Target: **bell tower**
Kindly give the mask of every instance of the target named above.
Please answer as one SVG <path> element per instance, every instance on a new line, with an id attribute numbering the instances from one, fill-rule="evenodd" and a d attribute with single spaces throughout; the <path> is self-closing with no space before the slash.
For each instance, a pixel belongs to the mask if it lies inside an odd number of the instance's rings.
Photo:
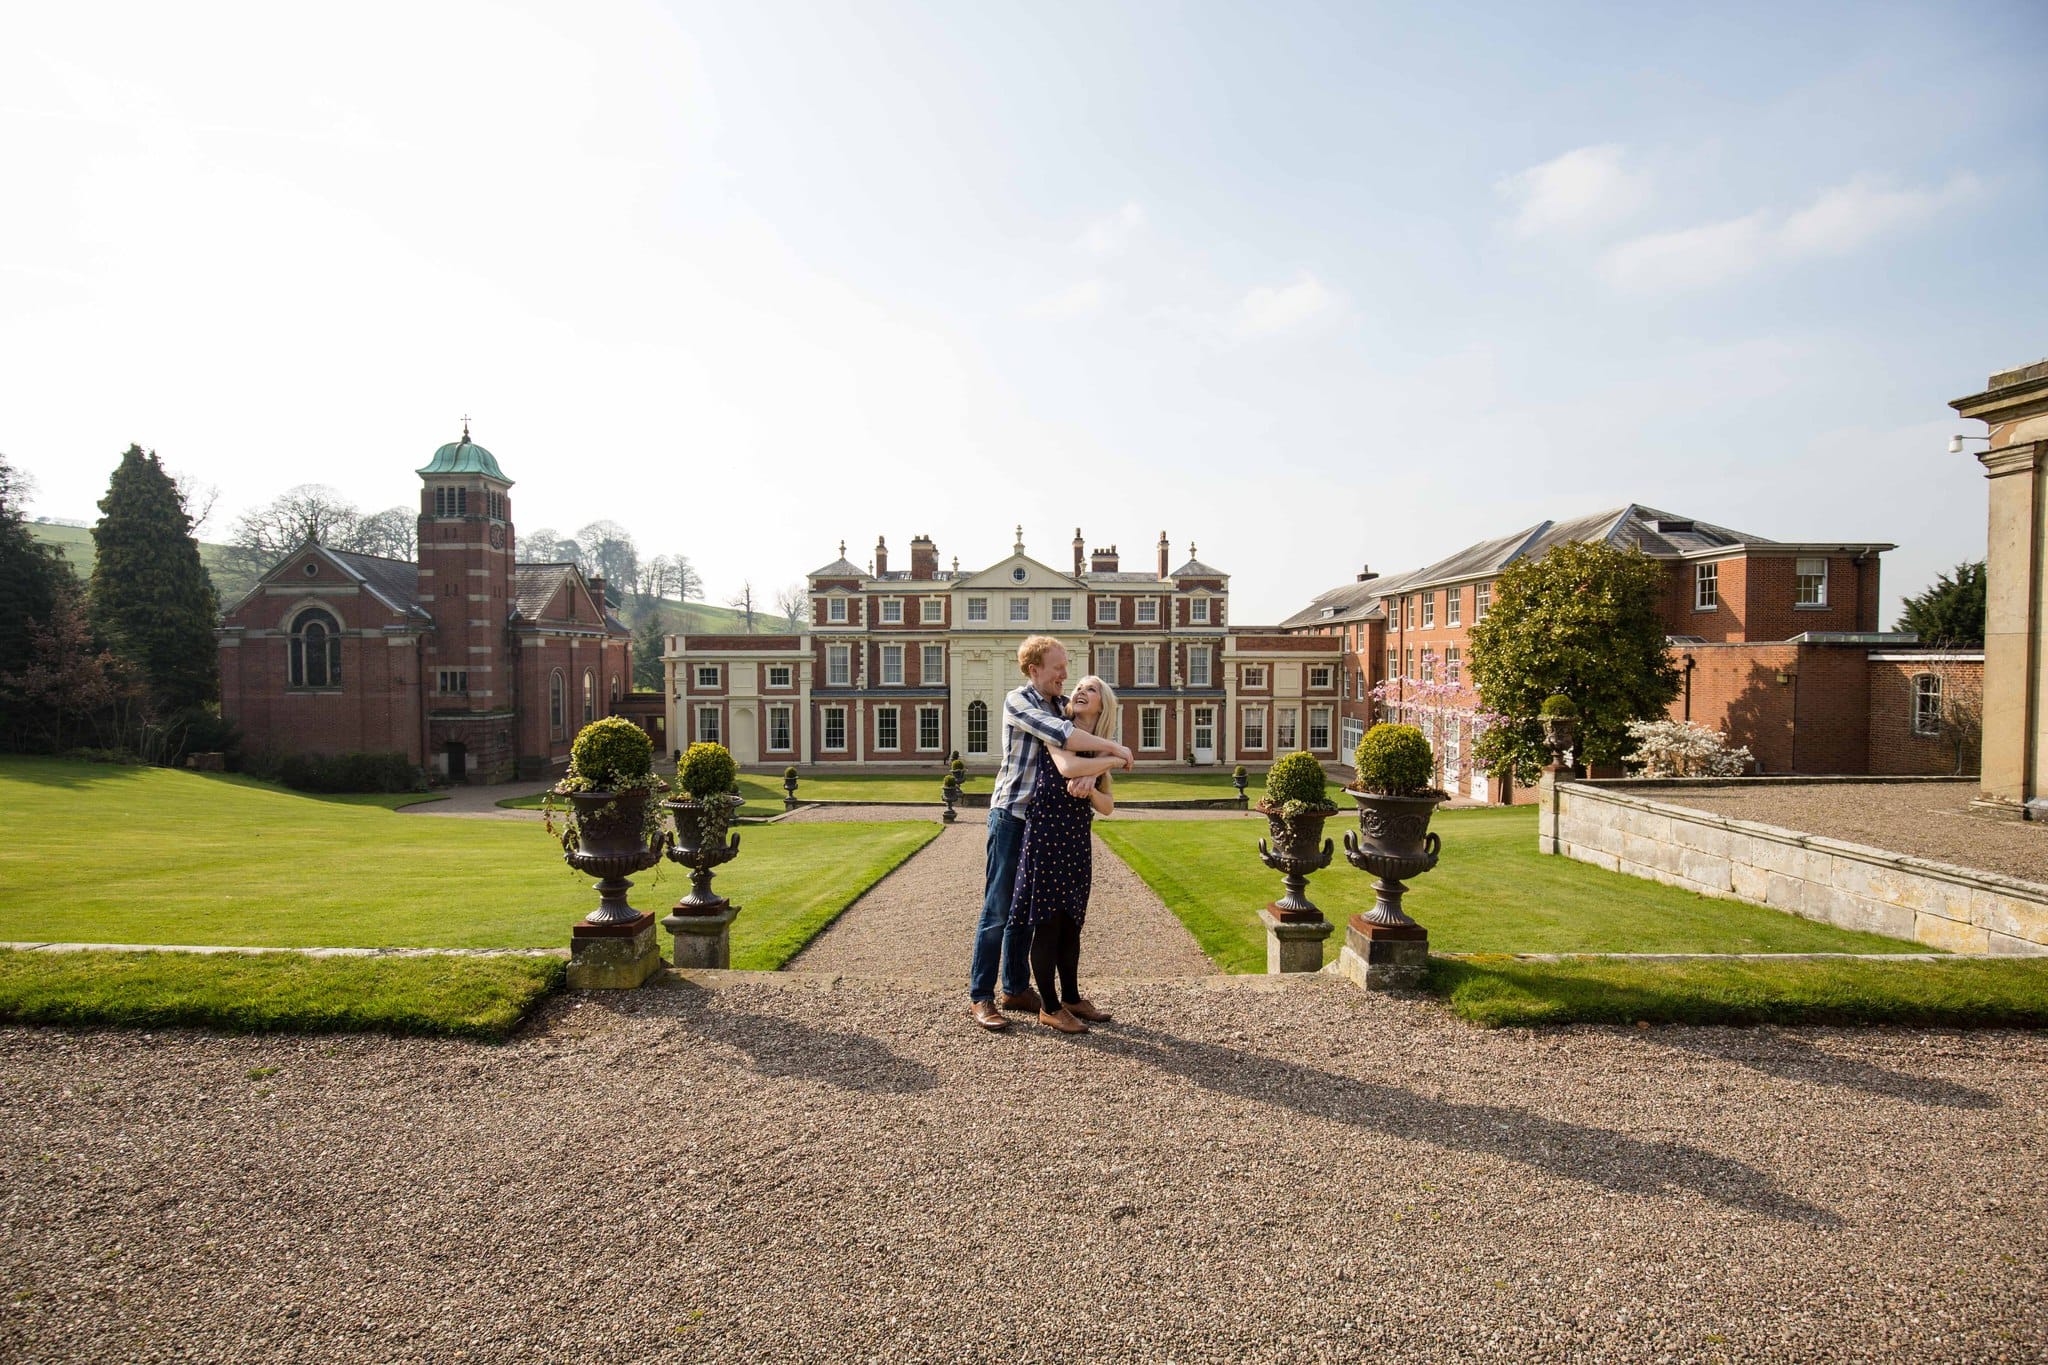
<path id="1" fill-rule="evenodd" d="M 511 719 L 517 702 L 507 621 L 515 598 L 515 545 L 507 479 L 490 451 L 471 441 L 466 417 L 460 440 L 439 446 L 429 464 L 418 470 L 423 485 L 418 523 L 418 578 L 421 601 L 436 623 L 424 651 L 421 682 L 428 712 L 430 763 L 453 780 L 497 780 L 501 769 L 509 779 L 512 764 Z"/>

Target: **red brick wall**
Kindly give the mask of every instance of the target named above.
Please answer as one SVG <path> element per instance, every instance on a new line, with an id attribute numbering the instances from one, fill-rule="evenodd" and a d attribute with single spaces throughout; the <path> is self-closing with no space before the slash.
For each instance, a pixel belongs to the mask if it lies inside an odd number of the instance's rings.
<path id="1" fill-rule="evenodd" d="M 1937 662 L 1874 660 L 1869 664 L 1869 771 L 1875 774 L 1944 775 L 1958 772 L 1956 742 L 1944 735 L 1915 734 L 1916 678 L 1925 673 L 1935 673 L 1951 693 L 1974 697 L 1981 703 L 1983 670 L 1981 658 L 1971 661 Z M 1970 774 L 1980 771 L 1980 739 L 1965 744 L 1960 772 Z"/>
<path id="2" fill-rule="evenodd" d="M 1777 643 L 1673 646 L 1674 663 L 1692 657 L 1690 720 L 1727 734 L 1730 745 L 1747 745 L 1766 773 L 1859 774 L 1870 771 L 1870 725 L 1867 645 L 1795 645 Z M 1686 717 L 1686 695 L 1681 671 L 1681 690 L 1668 711 L 1674 719 Z"/>

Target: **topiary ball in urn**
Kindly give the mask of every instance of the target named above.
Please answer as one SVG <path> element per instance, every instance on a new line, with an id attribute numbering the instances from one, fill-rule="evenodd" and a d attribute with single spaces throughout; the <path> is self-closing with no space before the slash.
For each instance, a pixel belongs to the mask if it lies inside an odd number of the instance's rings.
<path id="1" fill-rule="evenodd" d="M 1409 725 L 1378 724 L 1366 733 L 1355 750 L 1356 785 L 1348 791 L 1359 807 L 1359 831 L 1345 834 L 1346 861 L 1378 878 L 1376 908 L 1363 919 L 1382 926 L 1414 927 L 1400 907 L 1404 880 L 1432 869 L 1439 858 L 1440 838 L 1427 829 L 1436 806 L 1450 797 L 1435 785 L 1435 759 L 1422 731 Z"/>
<path id="2" fill-rule="evenodd" d="M 658 864 L 663 836 L 659 811 L 648 798 L 667 787 L 652 771 L 652 741 L 635 723 L 621 717 L 607 717 L 583 727 L 572 744 L 569 770 L 548 794 L 545 823 L 550 833 L 558 833 L 566 862 L 580 871 L 599 877 L 600 906 L 585 918 L 592 924 L 624 924 L 640 917 L 626 902 L 627 874 Z M 566 812 L 553 803 L 557 796 L 567 798 Z"/>
<path id="3" fill-rule="evenodd" d="M 1269 840 L 1259 840 L 1260 859 L 1268 866 L 1283 873 L 1285 894 L 1267 908 L 1282 921 L 1321 920 L 1321 912 L 1305 895 L 1307 875 L 1328 866 L 1333 850 L 1329 841 L 1321 838 L 1324 820 L 1337 809 L 1328 797 L 1327 778 L 1313 754 L 1297 750 L 1278 759 L 1267 775 L 1265 794 L 1257 809 L 1269 819 Z"/>
<path id="4" fill-rule="evenodd" d="M 1553 764 L 1560 767 L 1566 766 L 1565 754 L 1575 748 L 1575 733 L 1578 710 L 1570 698 L 1561 694 L 1553 694 L 1545 699 L 1539 707 L 1538 720 Z"/>
<path id="5" fill-rule="evenodd" d="M 691 869 L 692 891 L 673 908 L 677 915 L 721 913 L 728 903 L 711 891 L 712 869 L 737 855 L 740 837 L 727 833 L 732 815 L 743 802 L 735 791 L 739 767 L 728 750 L 716 743 L 693 743 L 678 763 L 677 784 L 685 795 L 662 802 L 674 817 L 675 829 L 667 857 Z"/>

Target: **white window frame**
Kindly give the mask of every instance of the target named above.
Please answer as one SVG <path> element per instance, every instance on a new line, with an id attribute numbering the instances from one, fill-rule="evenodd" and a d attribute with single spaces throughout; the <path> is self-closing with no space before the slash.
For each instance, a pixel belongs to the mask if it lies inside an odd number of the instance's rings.
<path id="1" fill-rule="evenodd" d="M 880 621 L 884 624 L 901 624 L 903 620 L 903 601 L 899 596 L 881 599 L 881 608 Z"/>
<path id="2" fill-rule="evenodd" d="M 917 708 L 917 748 L 919 752 L 935 752 L 943 749 L 943 729 L 942 708 L 936 705 L 922 705 Z M 926 744 L 925 739 L 926 721 L 930 721 L 932 743 Z"/>
<path id="3" fill-rule="evenodd" d="M 937 597 L 926 597 L 921 600 L 920 608 L 921 624 L 944 624 L 944 600 Z"/>
<path id="4" fill-rule="evenodd" d="M 1446 648 L 1444 658 L 1445 680 L 1447 684 L 1461 685 L 1462 659 L 1460 650 L 1455 646 Z"/>
<path id="5" fill-rule="evenodd" d="M 920 672 L 920 686 L 942 685 L 945 680 L 945 646 L 941 644 L 926 644 L 921 647 Z M 937 667 L 933 666 L 936 659 Z"/>
<path id="6" fill-rule="evenodd" d="M 1308 685 L 1313 688 L 1329 688 L 1332 684 L 1332 667 L 1328 665 L 1311 665 L 1308 670 Z"/>
<path id="7" fill-rule="evenodd" d="M 1695 594 L 1693 608 L 1695 612 L 1717 611 L 1718 599 L 1718 562 L 1695 564 Z"/>
<path id="8" fill-rule="evenodd" d="M 1823 609 L 1828 606 L 1828 560 L 1824 557 L 1800 557 L 1795 560 L 1795 582 L 1794 608 Z M 1808 573 L 1807 565 L 1819 565 L 1817 572 Z"/>
<path id="9" fill-rule="evenodd" d="M 1424 628 L 1434 628 L 1435 624 L 1437 593 L 1433 590 L 1421 595 L 1421 618 L 1420 625 Z"/>
<path id="10" fill-rule="evenodd" d="M 1029 624 L 1031 599 L 1027 596 L 1014 595 L 1009 598 L 1008 613 L 1008 621 L 1012 624 Z"/>
<path id="11" fill-rule="evenodd" d="M 1474 618 L 1475 624 L 1484 619 L 1490 606 L 1491 590 L 1491 582 L 1483 582 L 1475 585 L 1474 590 L 1475 603 Z"/>
<path id="12" fill-rule="evenodd" d="M 844 623 L 849 620 L 848 605 L 848 599 L 842 596 L 834 596 L 827 599 L 826 619 L 830 623 Z"/>
<path id="13" fill-rule="evenodd" d="M 1099 624 L 1118 624 L 1120 620 L 1120 608 L 1116 597 L 1102 596 L 1095 599 L 1094 623 Z"/>
<path id="14" fill-rule="evenodd" d="M 1135 618 L 1136 624 L 1149 625 L 1157 624 L 1159 620 L 1159 599 L 1155 597 L 1142 597 L 1137 600 Z"/>
<path id="15" fill-rule="evenodd" d="M 1165 748 L 1165 707 L 1155 705 L 1139 707 L 1140 751 L 1162 752 Z M 1151 727 L 1150 741 L 1147 742 L 1147 726 Z"/>
<path id="16" fill-rule="evenodd" d="M 904 647 L 899 644 L 882 645 L 880 652 L 880 683 L 885 686 L 902 686 L 904 682 Z"/>
<path id="17" fill-rule="evenodd" d="M 901 752 L 901 725 L 900 708 L 893 705 L 878 705 L 873 710 L 874 732 L 874 749 L 878 752 Z M 884 743 L 883 724 L 885 717 L 894 733 L 889 742 Z"/>
<path id="18" fill-rule="evenodd" d="M 967 611 L 966 618 L 969 623 L 981 622 L 986 623 L 989 618 L 988 609 L 990 600 L 985 596 L 970 596 L 967 600 Z"/>
<path id="19" fill-rule="evenodd" d="M 1456 586 L 1446 590 L 1446 619 L 1445 623 L 1447 627 L 1460 627 L 1462 615 L 1463 586 Z"/>
<path id="20" fill-rule="evenodd" d="M 1291 706 L 1275 707 L 1274 743 L 1276 752 L 1292 752 L 1300 748 L 1299 708 Z"/>
<path id="21" fill-rule="evenodd" d="M 1241 740 L 1240 745 L 1241 749 L 1263 751 L 1267 749 L 1266 734 L 1266 708 L 1262 705 L 1245 706 L 1241 713 Z"/>
<path id="22" fill-rule="evenodd" d="M 1455 719 L 1449 719 L 1444 730 L 1442 751 L 1444 779 L 1448 785 L 1455 786 L 1462 763 L 1462 725 Z"/>
<path id="23" fill-rule="evenodd" d="M 848 708 L 842 705 L 821 707 L 820 744 L 822 750 L 828 752 L 843 752 L 847 751 L 848 723 Z M 836 721 L 839 742 L 835 745 L 831 739 Z"/>
<path id="24" fill-rule="evenodd" d="M 769 752 L 784 753 L 794 751 L 794 737 L 793 707 L 787 704 L 779 704 L 768 707 L 768 737 L 767 748 Z M 778 724 L 782 733 L 782 743 L 777 743 Z"/>
<path id="25" fill-rule="evenodd" d="M 720 688 L 721 682 L 721 666 L 714 664 L 701 664 L 694 666 L 693 672 L 694 688 L 699 690 Z"/>
<path id="26" fill-rule="evenodd" d="M 1117 676 L 1117 663 L 1119 646 L 1114 645 L 1105 645 L 1096 647 L 1094 654 L 1094 672 L 1104 682 L 1113 687 L 1121 686 Z"/>
<path id="27" fill-rule="evenodd" d="M 1914 700 L 1913 733 L 1917 736 L 1938 736 L 1941 732 L 1941 712 L 1943 681 L 1940 675 L 1935 673 L 1922 673 L 1913 677 Z"/>
<path id="28" fill-rule="evenodd" d="M 777 665 L 772 664 L 767 667 L 767 685 L 771 688 L 788 688 L 793 686 L 794 669 L 792 665 L 784 664 Z"/>
<path id="29" fill-rule="evenodd" d="M 1247 664 L 1242 667 L 1241 686 L 1246 689 L 1264 689 L 1267 685 L 1267 670 L 1264 664 Z"/>
<path id="30" fill-rule="evenodd" d="M 1050 621 L 1055 624 L 1065 624 L 1072 622 L 1072 597 L 1052 597 L 1050 601 Z"/>
<path id="31" fill-rule="evenodd" d="M 846 644 L 831 644 L 826 647 L 826 686 L 850 686 L 852 677 L 851 664 L 851 646 Z"/>
<path id="32" fill-rule="evenodd" d="M 721 708 L 715 705 L 697 706 L 696 711 L 695 741 L 705 743 L 722 743 Z"/>
<path id="33" fill-rule="evenodd" d="M 1207 645 L 1189 646 L 1188 654 L 1189 676 L 1189 687 L 1212 687 L 1211 650 Z"/>
<path id="34" fill-rule="evenodd" d="M 1347 764 L 1355 763 L 1355 751 L 1365 732 L 1365 724 L 1362 717 L 1344 716 L 1340 722 L 1340 759 Z"/>
<path id="35" fill-rule="evenodd" d="M 1190 600 L 1190 624 L 1207 624 L 1210 620 L 1210 601 L 1206 598 L 1198 597 Z"/>
<path id="36" fill-rule="evenodd" d="M 1155 687 L 1159 685 L 1159 650 L 1157 646 L 1146 645 L 1135 648 L 1134 655 L 1133 687 Z"/>
<path id="37" fill-rule="evenodd" d="M 985 701 L 977 700 L 970 702 L 965 714 L 965 726 L 964 745 L 966 753 L 986 756 L 990 751 L 989 709 Z M 980 723 L 977 727 L 977 708 Z"/>
<path id="38" fill-rule="evenodd" d="M 1308 743 L 1306 747 L 1312 751 L 1327 751 L 1331 745 L 1331 724 L 1332 708 L 1324 706 L 1310 708 L 1307 733 Z M 1317 738 L 1319 728 L 1321 737 Z"/>

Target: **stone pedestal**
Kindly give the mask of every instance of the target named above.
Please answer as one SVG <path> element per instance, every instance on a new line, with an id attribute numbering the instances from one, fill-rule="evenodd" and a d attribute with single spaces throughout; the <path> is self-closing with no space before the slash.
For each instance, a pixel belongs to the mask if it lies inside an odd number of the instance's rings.
<path id="1" fill-rule="evenodd" d="M 572 931 L 572 954 L 566 982 L 571 989 L 631 989 L 639 986 L 661 969 L 654 915 L 645 911 L 637 919 L 615 924 L 576 923 Z"/>
<path id="2" fill-rule="evenodd" d="M 663 918 L 659 923 L 673 935 L 673 959 L 676 968 L 730 968 L 730 927 L 742 908 L 736 904 L 724 903 L 723 908 L 707 914 L 687 914 L 676 911 Z"/>
<path id="3" fill-rule="evenodd" d="M 1288 919 L 1276 914 L 1270 907 L 1260 911 L 1260 918 L 1267 931 L 1268 957 L 1268 973 L 1316 972 L 1322 969 L 1323 942 L 1334 932 L 1335 925 L 1319 916 L 1313 919 Z"/>
<path id="4" fill-rule="evenodd" d="M 1345 975 L 1361 988 L 1370 991 L 1410 991 L 1420 989 L 1429 959 L 1427 930 L 1418 925 L 1391 926 L 1374 924 L 1355 914 L 1348 921 L 1345 943 L 1338 962 Z"/>

